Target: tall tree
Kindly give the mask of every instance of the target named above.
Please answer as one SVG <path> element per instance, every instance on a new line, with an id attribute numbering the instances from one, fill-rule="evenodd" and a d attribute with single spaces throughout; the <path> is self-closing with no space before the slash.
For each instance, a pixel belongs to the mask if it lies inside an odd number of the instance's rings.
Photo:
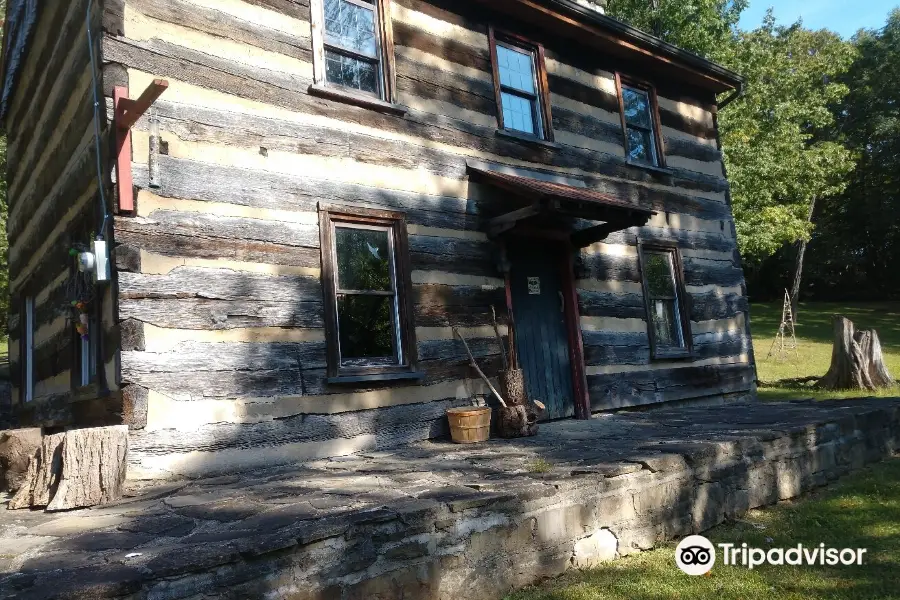
<path id="1" fill-rule="evenodd" d="M 731 43 L 741 12 L 748 6 L 748 0 L 694 0 L 687 2 L 683 0 L 609 0 L 606 11 L 609 15 L 660 38 L 679 47 L 716 60 L 720 57 L 726 46 Z"/>
<path id="2" fill-rule="evenodd" d="M 830 106 L 841 101 L 850 90 L 839 78 L 848 69 L 854 58 L 854 46 L 828 30 L 811 31 L 797 23 L 789 27 L 776 26 L 770 10 L 760 28 L 741 33 L 735 43 L 729 46 L 724 62 L 747 78 L 745 97 L 723 110 L 719 121 L 726 163 L 732 188 L 734 211 L 742 255 L 753 264 L 774 253 L 784 244 L 808 238 L 811 231 L 808 213 L 813 198 L 839 193 L 846 185 L 846 176 L 853 168 L 852 156 L 842 145 L 830 140 L 826 134 L 835 122 Z"/>
<path id="3" fill-rule="evenodd" d="M 829 106 L 840 101 L 848 92 L 848 86 L 837 79 L 853 63 L 854 47 L 832 32 L 807 30 L 799 22 L 789 27 L 777 27 L 770 10 L 759 28 L 745 33 L 735 27 L 746 0 L 609 0 L 607 13 L 673 43 L 724 64 L 746 77 L 745 95 L 719 113 L 719 124 L 730 181 L 739 243 L 746 264 L 757 265 L 784 245 L 808 239 L 812 228 L 808 216 L 811 199 L 840 192 L 846 183 L 846 176 L 853 166 L 852 156 L 841 144 L 831 141 L 825 134 L 835 122 Z"/>
<path id="4" fill-rule="evenodd" d="M 900 9 L 895 9 L 888 17 L 883 29 L 861 31 L 854 38 L 858 52 L 857 58 L 841 82 L 851 90 L 845 100 L 835 107 L 837 139 L 858 155 L 858 165 L 845 192 L 825 199 L 817 216 L 818 230 L 811 244 L 811 269 L 818 297 L 840 298 L 852 293 L 861 298 L 877 298 L 900 297 L 900 280 L 897 275 L 900 258 L 900 85 Z"/>

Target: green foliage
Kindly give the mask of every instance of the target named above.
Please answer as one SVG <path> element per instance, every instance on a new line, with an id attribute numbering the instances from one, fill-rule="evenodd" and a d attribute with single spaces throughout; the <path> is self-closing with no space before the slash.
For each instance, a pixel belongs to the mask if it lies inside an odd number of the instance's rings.
<path id="1" fill-rule="evenodd" d="M 889 16 L 884 28 L 876 31 L 861 31 L 855 38 L 857 58 L 840 82 L 851 90 L 843 102 L 834 106 L 836 121 L 834 138 L 860 158 L 845 192 L 826 198 L 817 216 L 817 230 L 810 247 L 810 282 L 819 297 L 841 297 L 851 293 L 875 298 L 900 297 L 900 281 L 897 277 L 900 261 L 900 86 L 900 9 L 895 9 Z"/>
<path id="2" fill-rule="evenodd" d="M 748 6 L 748 0 L 609 0 L 606 13 L 637 28 L 650 33 L 681 48 L 694 52 L 702 56 L 717 60 L 723 50 L 733 40 L 735 28 L 741 13 Z"/>
<path id="3" fill-rule="evenodd" d="M 546 459 L 542 458 L 538 458 L 528 465 L 528 472 L 533 473 L 540 474 L 550 472 L 552 469 L 552 465 Z"/>
<path id="4" fill-rule="evenodd" d="M 798 24 L 787 27 L 776 27 L 770 11 L 760 28 L 749 32 L 741 32 L 724 57 L 727 64 L 747 78 L 746 95 L 721 112 L 720 130 L 731 187 L 740 249 L 745 260 L 754 263 L 774 254 L 782 245 L 809 238 L 811 228 L 807 221 L 811 199 L 842 192 L 854 164 L 852 155 L 844 146 L 829 139 L 828 133 L 835 123 L 831 106 L 842 101 L 850 89 L 839 79 L 849 68 L 855 57 L 854 46 L 828 30 L 811 31 Z"/>
<path id="5" fill-rule="evenodd" d="M 830 107 L 841 102 L 850 89 L 840 78 L 854 61 L 854 46 L 828 30 L 812 31 L 798 23 L 788 27 L 777 27 L 770 11 L 759 28 L 746 32 L 735 28 L 741 13 L 747 5 L 746 0 L 610 0 L 607 13 L 666 40 L 719 62 L 746 77 L 745 96 L 730 105 L 719 114 L 720 130 L 731 186 L 740 249 L 746 262 L 756 265 L 786 244 L 809 238 L 812 229 L 807 220 L 811 199 L 841 193 L 854 166 L 853 154 L 829 136 L 835 121 Z"/>
<path id="6" fill-rule="evenodd" d="M 658 252 L 644 252 L 643 272 L 652 298 L 669 298 L 675 295 L 672 278 L 672 269 L 668 253 Z"/>

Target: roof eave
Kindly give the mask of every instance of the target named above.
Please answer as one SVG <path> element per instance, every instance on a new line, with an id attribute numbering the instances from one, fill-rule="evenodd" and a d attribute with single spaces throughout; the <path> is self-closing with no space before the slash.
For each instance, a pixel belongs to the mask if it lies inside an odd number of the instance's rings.
<path id="1" fill-rule="evenodd" d="M 577 14 L 586 20 L 618 34 L 625 39 L 637 44 L 654 50 L 709 74 L 725 83 L 730 84 L 730 89 L 738 89 L 745 81 L 741 75 L 721 65 L 655 37 L 618 20 L 590 9 L 572 0 L 540 0 L 546 4 L 555 5 L 566 11 Z"/>
<path id="2" fill-rule="evenodd" d="M 718 94 L 739 88 L 743 83 L 743 78 L 729 69 L 659 39 L 571 0 L 474 0 L 490 9 L 515 16 L 538 27 L 623 58 L 640 62 L 657 71 L 669 71 L 672 78 L 708 91 Z"/>

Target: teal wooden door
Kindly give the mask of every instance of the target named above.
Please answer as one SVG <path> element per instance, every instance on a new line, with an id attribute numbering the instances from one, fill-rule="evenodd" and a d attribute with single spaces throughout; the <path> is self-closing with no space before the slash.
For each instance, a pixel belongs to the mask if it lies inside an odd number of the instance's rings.
<path id="1" fill-rule="evenodd" d="M 543 419 L 570 417 L 574 414 L 574 395 L 560 273 L 561 257 L 554 245 L 538 240 L 509 243 L 507 255 L 511 262 L 510 285 L 515 323 L 516 344 L 520 365 L 524 372 L 527 393 L 530 398 L 539 400 L 547 406 Z"/>

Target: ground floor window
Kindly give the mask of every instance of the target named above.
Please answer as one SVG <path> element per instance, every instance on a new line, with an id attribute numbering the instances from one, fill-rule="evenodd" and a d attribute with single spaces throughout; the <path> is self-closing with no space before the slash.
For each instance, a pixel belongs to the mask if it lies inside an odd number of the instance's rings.
<path id="1" fill-rule="evenodd" d="M 27 296 L 23 302 L 23 308 L 21 320 L 21 328 L 22 350 L 21 354 L 22 366 L 22 382 L 21 391 L 24 402 L 31 402 L 34 398 L 34 340 L 35 318 L 35 305 L 33 296 Z"/>
<path id="2" fill-rule="evenodd" d="M 86 314 L 84 325 L 84 334 L 79 335 L 78 346 L 79 362 L 79 384 L 83 386 L 93 383 L 97 380 L 97 349 L 100 330 L 96 317 L 92 314 Z"/>
<path id="3" fill-rule="evenodd" d="M 648 332 L 653 357 L 660 358 L 690 354 L 691 348 L 690 322 L 686 302 L 681 259 L 677 248 L 667 245 L 641 244 L 639 252 L 643 287 L 647 314 Z"/>
<path id="4" fill-rule="evenodd" d="M 411 286 L 405 220 L 400 213 L 336 208 L 321 211 L 320 223 L 326 327 L 329 356 L 329 376 L 333 378 L 374 376 L 413 371 L 415 366 L 415 341 L 411 315 Z"/>

